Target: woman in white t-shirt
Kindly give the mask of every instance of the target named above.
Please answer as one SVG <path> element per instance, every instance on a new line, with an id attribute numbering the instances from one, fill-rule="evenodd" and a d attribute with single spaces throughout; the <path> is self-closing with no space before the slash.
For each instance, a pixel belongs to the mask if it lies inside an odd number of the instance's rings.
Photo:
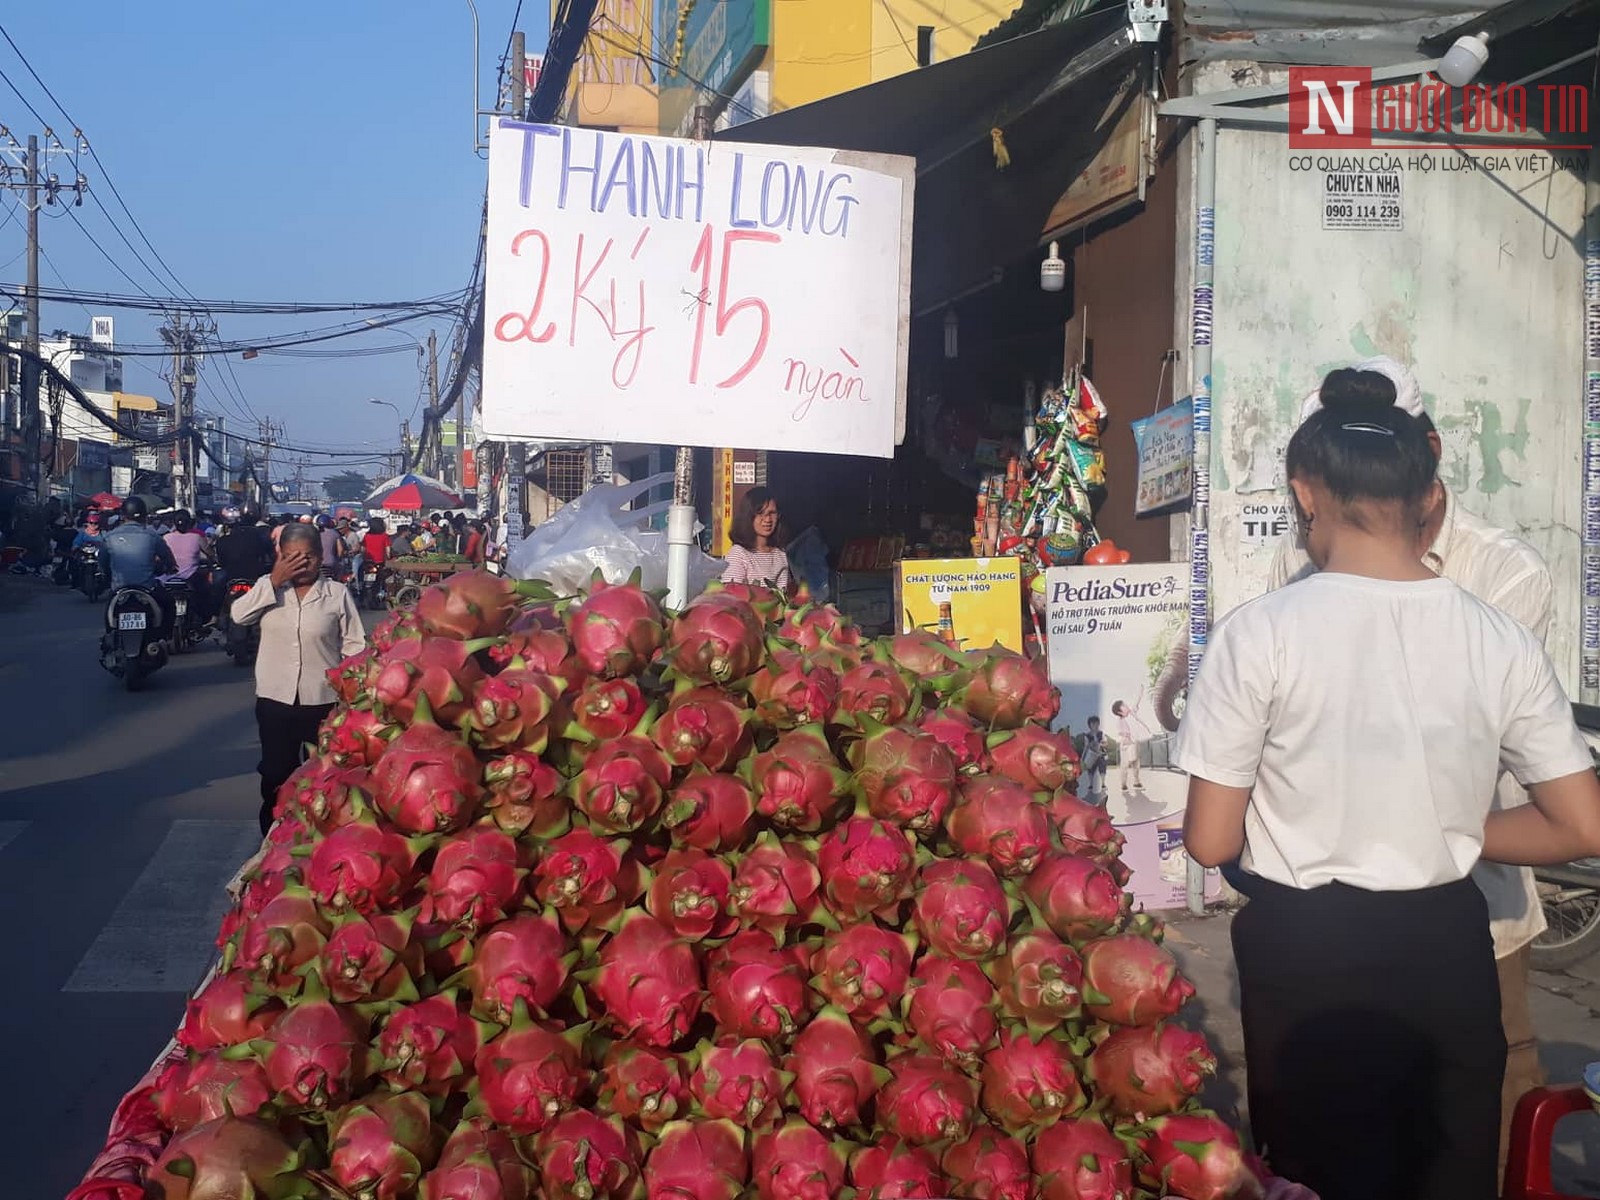
<path id="1" fill-rule="evenodd" d="M 1442 497 L 1423 427 L 1395 405 L 1393 384 L 1374 372 L 1336 371 L 1322 385 L 1324 409 L 1301 425 L 1288 446 L 1287 471 L 1308 552 L 1319 574 L 1239 607 L 1219 624 L 1189 697 L 1175 759 L 1191 776 L 1184 835 L 1190 856 L 1208 867 L 1239 858 L 1249 902 L 1233 921 L 1253 1134 L 1276 1172 L 1309 1186 L 1324 1200 L 1491 1200 L 1495 1197 L 1501 1075 L 1505 1058 L 1496 973 L 1483 896 L 1467 876 L 1479 857 L 1519 864 L 1554 863 L 1600 852 L 1600 787 L 1551 664 L 1532 633 L 1423 565 L 1417 541 L 1424 516 Z M 1491 814 L 1491 802 L 1502 765 L 1531 791 L 1530 806 Z"/>
<path id="2" fill-rule="evenodd" d="M 789 562 L 782 546 L 780 530 L 781 514 L 776 500 L 767 488 L 756 487 L 749 490 L 741 501 L 730 531 L 730 546 L 727 554 L 723 582 L 766 586 L 787 592 L 790 582 Z"/>

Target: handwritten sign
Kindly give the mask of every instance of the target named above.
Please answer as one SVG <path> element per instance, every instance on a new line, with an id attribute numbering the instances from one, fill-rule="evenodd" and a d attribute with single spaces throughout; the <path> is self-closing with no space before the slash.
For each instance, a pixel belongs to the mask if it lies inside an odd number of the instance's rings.
<path id="1" fill-rule="evenodd" d="M 483 408 L 487 436 L 642 442 L 892 456 L 902 412 L 909 302 L 909 236 L 912 160 L 819 150 L 707 143 L 500 120 L 491 134 Z"/>

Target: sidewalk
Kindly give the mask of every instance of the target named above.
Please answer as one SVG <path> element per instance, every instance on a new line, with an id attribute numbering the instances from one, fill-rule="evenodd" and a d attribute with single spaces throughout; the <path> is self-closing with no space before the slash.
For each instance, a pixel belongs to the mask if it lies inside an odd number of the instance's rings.
<path id="1" fill-rule="evenodd" d="M 1201 1099 L 1242 1130 L 1248 1130 L 1243 1044 L 1239 1018 L 1239 994 L 1230 945 L 1231 911 L 1217 909 L 1200 918 L 1181 910 L 1162 914 L 1169 922 L 1166 941 L 1196 989 L 1197 996 L 1184 1011 L 1184 1020 L 1205 1030 L 1219 1059 L 1219 1070 Z M 1553 1083 L 1579 1082 L 1585 1065 L 1600 1059 L 1600 958 L 1599 954 L 1565 973 L 1536 972 L 1533 977 L 1532 1013 L 1547 1077 Z M 1556 1149 L 1555 1184 L 1559 1190 L 1578 1195 L 1600 1195 L 1600 1118 L 1578 1115 L 1562 1123 Z"/>

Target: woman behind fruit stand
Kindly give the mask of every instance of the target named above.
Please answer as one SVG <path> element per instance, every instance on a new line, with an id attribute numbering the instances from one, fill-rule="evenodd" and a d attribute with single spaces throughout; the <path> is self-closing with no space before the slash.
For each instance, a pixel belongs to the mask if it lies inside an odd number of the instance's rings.
<path id="1" fill-rule="evenodd" d="M 1442 496 L 1423 424 L 1394 405 L 1394 384 L 1374 371 L 1335 371 L 1322 385 L 1322 407 L 1290 440 L 1286 468 L 1308 551 L 1320 574 L 1242 606 L 1220 623 L 1189 697 L 1174 761 L 1191 776 L 1184 834 L 1189 855 L 1208 867 L 1239 857 L 1248 902 L 1233 924 L 1254 1138 L 1278 1174 L 1305 1183 L 1324 1200 L 1490 1200 L 1495 1197 L 1500 1091 L 1506 1051 L 1484 896 L 1468 876 L 1477 859 L 1540 865 L 1600 853 L 1600 785 L 1551 664 L 1534 634 L 1423 565 L 1417 542 L 1424 518 Z M 1501 763 L 1531 790 L 1530 806 L 1490 813 Z"/>
<path id="2" fill-rule="evenodd" d="M 787 555 L 783 549 L 780 530 L 781 514 L 776 500 L 768 489 L 756 486 L 746 493 L 740 503 L 730 531 L 730 543 L 722 582 L 769 586 L 785 592 L 790 584 L 790 569 Z"/>

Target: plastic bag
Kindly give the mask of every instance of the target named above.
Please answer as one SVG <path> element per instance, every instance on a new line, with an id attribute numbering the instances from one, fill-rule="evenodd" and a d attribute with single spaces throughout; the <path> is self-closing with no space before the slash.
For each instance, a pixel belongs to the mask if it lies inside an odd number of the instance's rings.
<path id="1" fill-rule="evenodd" d="M 546 581 L 560 594 L 574 594 L 587 584 L 597 568 L 611 584 L 625 581 L 638 569 L 645 589 L 659 590 L 667 587 L 668 546 L 665 532 L 642 528 L 667 509 L 666 503 L 630 511 L 626 506 L 637 497 L 673 481 L 669 471 L 630 484 L 597 484 L 510 547 L 505 570 L 511 578 Z M 722 573 L 724 564 L 691 546 L 688 595 L 695 596 Z"/>
<path id="2" fill-rule="evenodd" d="M 787 553 L 794 582 L 808 587 L 813 602 L 821 604 L 828 603 L 830 598 L 827 558 L 827 546 L 816 526 L 810 526 L 789 543 Z"/>

